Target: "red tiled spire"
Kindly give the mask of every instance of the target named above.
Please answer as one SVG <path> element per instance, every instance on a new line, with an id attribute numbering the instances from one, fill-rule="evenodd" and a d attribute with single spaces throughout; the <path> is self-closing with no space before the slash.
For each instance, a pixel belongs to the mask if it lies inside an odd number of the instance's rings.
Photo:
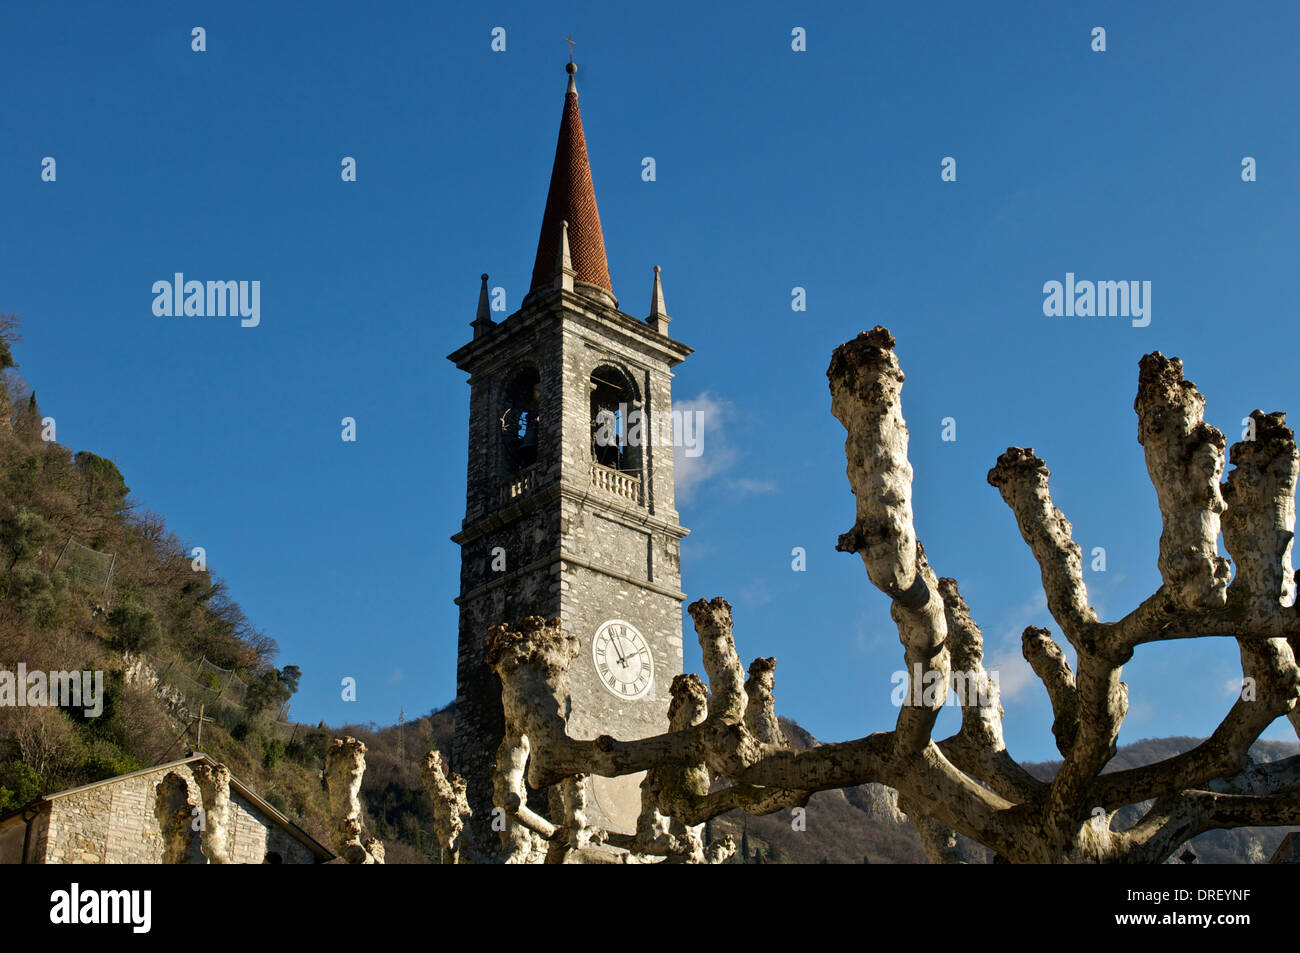
<path id="1" fill-rule="evenodd" d="M 577 66 L 570 62 L 566 68 L 570 75 L 530 290 L 550 285 L 554 280 L 562 223 L 567 221 L 571 258 L 576 281 L 591 284 L 613 294 L 579 108 L 577 91 L 573 76 Z"/>

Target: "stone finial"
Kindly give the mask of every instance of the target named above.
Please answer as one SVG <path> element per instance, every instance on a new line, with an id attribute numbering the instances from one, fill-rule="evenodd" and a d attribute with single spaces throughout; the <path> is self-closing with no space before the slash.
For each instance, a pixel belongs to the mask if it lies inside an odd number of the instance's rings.
<path id="1" fill-rule="evenodd" d="M 574 279 L 576 275 L 572 263 L 568 233 L 568 221 L 561 221 L 561 229 L 556 258 L 554 288 L 570 291 L 574 291 Z"/>
<path id="2" fill-rule="evenodd" d="M 660 268 L 657 264 L 653 269 L 654 273 L 652 291 L 651 311 L 646 320 L 657 332 L 666 336 L 668 332 L 668 324 L 671 320 L 666 310 L 660 275 Z"/>
<path id="3" fill-rule="evenodd" d="M 494 325 L 489 306 L 488 279 L 489 275 L 484 272 L 481 276 L 481 285 L 476 317 L 472 324 L 474 331 L 474 337 L 478 338 Z"/>

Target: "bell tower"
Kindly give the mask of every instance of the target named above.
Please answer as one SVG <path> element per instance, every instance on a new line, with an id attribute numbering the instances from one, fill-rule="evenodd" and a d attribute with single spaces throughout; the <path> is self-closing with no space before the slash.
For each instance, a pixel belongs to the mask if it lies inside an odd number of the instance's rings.
<path id="1" fill-rule="evenodd" d="M 653 271 L 650 314 L 643 320 L 622 312 L 613 292 L 578 103 L 574 63 L 568 63 L 569 80 L 529 292 L 518 311 L 495 323 L 488 306 L 488 275 L 483 275 L 472 339 L 448 358 L 469 375 L 470 401 L 466 515 L 454 539 L 462 549 L 457 680 L 457 717 L 451 767 L 466 777 L 478 842 L 496 843 L 491 827 L 492 768 L 504 729 L 499 682 L 483 661 L 488 628 L 532 615 L 559 617 L 566 632 L 579 638 L 582 650 L 569 669 L 569 733 L 586 739 L 606 734 L 629 739 L 665 731 L 671 680 L 683 670 L 679 541 L 687 534 L 675 510 L 671 400 L 672 371 L 692 350 L 669 337 L 658 266 Z M 631 833 L 639 806 L 639 778 L 591 779 L 589 790 L 599 825 Z"/>

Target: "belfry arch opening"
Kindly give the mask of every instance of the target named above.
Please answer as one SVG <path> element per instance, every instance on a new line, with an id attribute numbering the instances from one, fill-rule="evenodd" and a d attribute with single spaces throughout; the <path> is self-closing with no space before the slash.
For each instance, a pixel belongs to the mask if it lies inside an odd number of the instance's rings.
<path id="1" fill-rule="evenodd" d="M 636 423 L 643 409 L 632 382 L 625 372 L 611 365 L 602 365 L 593 372 L 590 379 L 591 404 L 592 452 L 593 461 L 608 468 L 633 476 L 639 476 L 641 471 L 641 440 L 636 437 L 644 428 Z"/>
<path id="2" fill-rule="evenodd" d="M 513 474 L 533 465 L 537 460 L 541 413 L 540 406 L 540 376 L 534 368 L 522 368 L 511 378 L 505 389 L 500 421 L 503 449 L 503 469 L 506 475 Z"/>

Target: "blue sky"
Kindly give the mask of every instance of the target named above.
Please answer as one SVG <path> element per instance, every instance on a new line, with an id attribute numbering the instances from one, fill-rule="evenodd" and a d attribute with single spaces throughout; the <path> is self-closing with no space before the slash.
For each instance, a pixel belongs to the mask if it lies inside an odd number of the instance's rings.
<path id="1" fill-rule="evenodd" d="M 1155 589 L 1159 519 L 1131 411 L 1139 356 L 1154 349 L 1179 356 L 1208 399 L 1208 419 L 1235 440 L 1249 411 L 1294 409 L 1299 397 L 1290 338 L 1297 256 L 1297 8 L 1291 4 L 1115 4 L 953 3 L 843 9 L 756 2 L 737 12 L 674 2 L 618 11 L 610 4 L 498 4 L 472 11 L 417 3 L 276 5 L 224 2 L 8 6 L 0 16 L 0 47 L 10 80 L 0 92 L 0 309 L 22 315 L 25 341 L 16 355 L 65 444 L 114 458 L 139 504 L 162 513 L 182 540 L 201 546 L 250 616 L 304 672 L 294 717 L 338 725 L 422 714 L 454 697 L 458 529 L 463 512 L 468 386 L 445 356 L 468 339 L 483 270 L 517 308 L 530 274 L 563 99 L 566 34 L 576 38 L 582 110 L 615 291 L 631 314 L 647 313 L 652 265 L 661 265 L 673 334 L 697 350 L 676 375 L 675 398 L 706 409 L 705 453 L 682 489 L 683 586 L 691 599 L 724 594 L 733 604 L 741 654 L 778 656 L 778 708 L 827 741 L 891 727 L 890 677 L 903 663 L 886 600 L 869 585 L 859 560 L 833 550 L 855 517 L 824 374 L 833 346 L 880 322 L 893 330 L 904 370 L 917 528 L 938 573 L 958 578 L 1004 683 L 1008 745 L 1022 759 L 1052 758 L 1049 704 L 1018 659 L 1021 628 L 1047 624 L 1035 565 L 986 472 L 1007 445 L 1033 446 L 1051 467 L 1053 492 L 1085 551 L 1104 546 L 1108 569 L 1086 579 L 1100 616 L 1114 620 Z M 1143 647 L 1125 671 L 1133 703 L 1121 739 L 1210 732 L 1230 705 L 1239 666 L 1233 642 L 1210 640 Z M 190 278 L 261 280 L 261 326 L 224 319 L 154 317 L 151 285 L 181 270 Z M 1042 284 L 1065 277 L 1152 281 L 1152 320 L 1044 317 Z M 341 157 L 356 157 L 358 181 L 340 181 Z M 942 157 L 957 158 L 957 182 L 940 182 Z M 357 418 L 358 441 L 339 440 L 342 417 Z M 358 701 L 340 701 L 342 677 L 358 679 Z M 1241 181 L 1242 157 L 1256 157 L 1258 182 Z M 206 28 L 207 52 L 191 51 L 191 27 Z M 807 312 L 791 311 L 792 287 L 807 289 Z M 57 159 L 57 181 L 41 182 L 42 157 Z M 1093 26 L 1107 29 L 1107 52 L 1090 49 Z M 807 572 L 790 570 L 794 546 L 807 549 Z M 791 51 L 792 28 L 807 29 L 807 51 Z M 956 418 L 957 441 L 941 441 L 941 419 Z M 656 158 L 657 181 L 641 181 L 644 156 Z M 489 49 L 496 26 L 506 28 L 506 52 Z M 700 669 L 688 619 L 687 668 Z M 1295 738 L 1282 722 L 1265 737 Z"/>

